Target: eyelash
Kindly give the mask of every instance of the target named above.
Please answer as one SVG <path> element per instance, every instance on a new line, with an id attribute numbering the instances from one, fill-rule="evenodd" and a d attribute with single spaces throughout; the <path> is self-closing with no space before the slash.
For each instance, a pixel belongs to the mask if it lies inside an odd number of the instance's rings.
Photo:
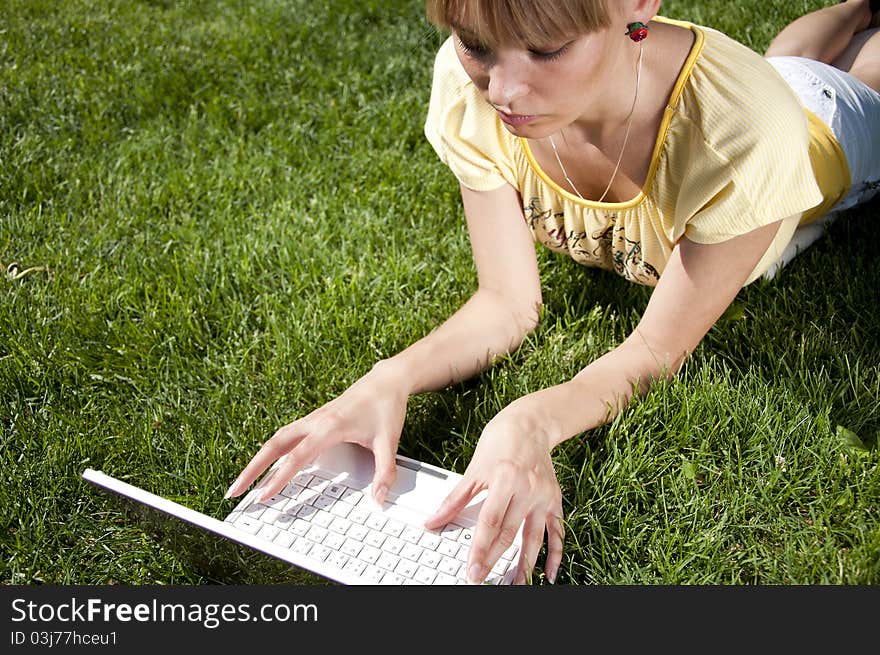
<path id="1" fill-rule="evenodd" d="M 459 38 L 458 41 L 464 52 L 470 57 L 477 60 L 485 60 L 491 53 L 488 49 L 478 46 L 469 45 Z M 535 58 L 541 61 L 554 61 L 560 58 L 567 50 L 570 44 L 565 44 L 560 48 L 551 52 L 542 52 L 530 50 L 531 55 Z"/>

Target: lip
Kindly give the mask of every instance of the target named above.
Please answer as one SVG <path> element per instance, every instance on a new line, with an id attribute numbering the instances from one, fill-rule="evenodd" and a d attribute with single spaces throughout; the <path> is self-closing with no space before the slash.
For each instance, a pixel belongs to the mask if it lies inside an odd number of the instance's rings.
<path id="1" fill-rule="evenodd" d="M 513 127 L 523 126 L 535 121 L 538 117 L 534 115 L 530 115 L 510 114 L 497 110 L 500 118 L 503 122 Z"/>

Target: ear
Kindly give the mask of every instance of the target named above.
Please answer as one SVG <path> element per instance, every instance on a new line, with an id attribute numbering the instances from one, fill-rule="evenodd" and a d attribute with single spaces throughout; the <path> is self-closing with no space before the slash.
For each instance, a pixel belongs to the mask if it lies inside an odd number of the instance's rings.
<path id="1" fill-rule="evenodd" d="M 662 0 L 637 0 L 634 4 L 632 17 L 631 20 L 647 23 L 655 17 L 659 13 Z"/>

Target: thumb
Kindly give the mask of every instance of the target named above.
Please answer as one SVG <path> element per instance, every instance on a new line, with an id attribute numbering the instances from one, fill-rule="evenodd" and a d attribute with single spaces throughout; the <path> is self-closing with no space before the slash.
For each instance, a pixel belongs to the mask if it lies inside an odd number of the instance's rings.
<path id="1" fill-rule="evenodd" d="M 395 459 L 395 449 L 392 443 L 377 441 L 374 450 L 375 469 L 372 484 L 374 500 L 381 506 L 390 488 L 394 485 L 397 475 L 397 471 Z"/>

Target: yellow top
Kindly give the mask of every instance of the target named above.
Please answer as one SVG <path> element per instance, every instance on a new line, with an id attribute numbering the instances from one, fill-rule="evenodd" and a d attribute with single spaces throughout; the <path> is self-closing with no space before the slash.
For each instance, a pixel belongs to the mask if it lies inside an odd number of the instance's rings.
<path id="1" fill-rule="evenodd" d="M 525 139 L 511 135 L 461 67 L 450 37 L 437 53 L 425 134 L 439 156 L 464 186 L 479 191 L 496 189 L 508 183 L 520 192 L 526 219 L 536 240 L 554 251 L 567 254 L 580 263 L 615 271 L 631 281 L 655 286 L 675 244 L 683 235 L 698 243 L 718 243 L 776 221 L 783 220 L 774 242 L 746 282 L 755 280 L 779 257 L 798 225 L 816 219 L 848 192 L 849 174 L 844 155 L 829 128 L 805 108 L 771 65 L 755 52 L 715 30 L 669 19 L 657 19 L 693 30 L 695 41 L 669 100 L 654 147 L 650 168 L 642 192 L 627 202 L 586 201 L 558 186 L 537 164 Z"/>

